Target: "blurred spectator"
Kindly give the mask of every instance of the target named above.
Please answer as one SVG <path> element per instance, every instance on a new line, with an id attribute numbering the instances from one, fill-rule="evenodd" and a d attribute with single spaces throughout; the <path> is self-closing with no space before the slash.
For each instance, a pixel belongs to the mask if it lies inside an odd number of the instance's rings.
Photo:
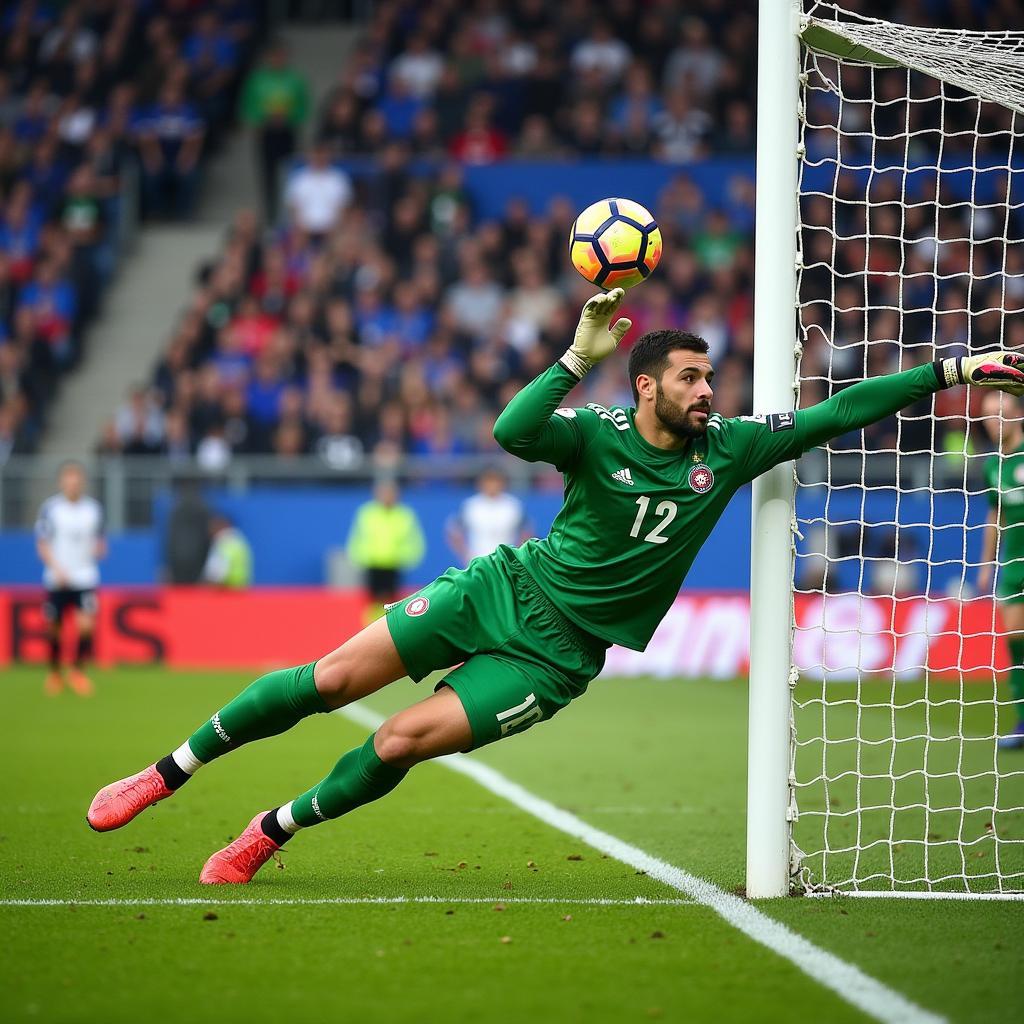
<path id="1" fill-rule="evenodd" d="M 491 277 L 485 265 L 477 259 L 468 259 L 459 279 L 447 290 L 445 304 L 452 314 L 455 326 L 473 337 L 481 339 L 491 332 L 500 313 L 503 299 L 502 289 Z"/>
<path id="2" fill-rule="evenodd" d="M 298 228 L 317 239 L 321 238 L 337 224 L 339 218 L 352 200 L 352 187 L 348 177 L 343 171 L 329 165 L 330 155 L 324 143 L 316 143 L 310 151 L 307 164 L 292 175 L 285 192 L 285 201 L 293 221 Z"/>
<path id="3" fill-rule="evenodd" d="M 210 546 L 201 576 L 203 581 L 226 589 L 235 590 L 245 589 L 252 584 L 253 561 L 251 547 L 242 532 L 222 515 L 214 514 L 209 521 Z"/>
<path id="4" fill-rule="evenodd" d="M 137 116 L 134 126 L 140 149 L 145 207 L 147 214 L 184 219 L 190 216 L 195 203 L 198 180 L 198 165 L 205 134 L 205 123 L 194 106 L 186 100 L 182 86 L 171 80 L 162 88 L 157 102 Z"/>
<path id="5" fill-rule="evenodd" d="M 444 65 L 442 56 L 430 47 L 429 39 L 424 34 L 415 34 L 408 40 L 405 50 L 395 58 L 390 67 L 390 75 L 392 83 L 400 83 L 408 94 L 421 100 L 430 98 L 437 88 Z"/>
<path id="6" fill-rule="evenodd" d="M 321 425 L 322 429 L 316 443 L 316 450 L 325 463 L 333 469 L 342 470 L 359 468 L 364 460 L 364 448 L 362 440 L 355 433 L 351 403 L 344 394 L 333 396 L 323 414 Z"/>
<path id="7" fill-rule="evenodd" d="M 369 615 L 382 605 L 398 599 L 402 572 L 415 567 L 422 559 L 425 552 L 425 543 L 420 525 L 413 509 L 400 503 L 398 487 L 392 480 L 384 480 L 376 485 L 373 498 L 358 508 L 348 537 L 347 552 L 352 564 L 364 570 L 366 591 L 371 605 Z"/>
<path id="8" fill-rule="evenodd" d="M 214 422 L 209 425 L 205 433 L 200 439 L 196 447 L 195 455 L 197 464 L 201 470 L 212 475 L 220 473 L 227 469 L 232 457 L 232 449 L 226 437 L 224 424 L 220 422 Z"/>
<path id="9" fill-rule="evenodd" d="M 18 453 L 18 438 L 17 425 L 19 416 L 15 403 L 0 404 L 0 466 L 4 465 L 12 455 Z"/>
<path id="10" fill-rule="evenodd" d="M 193 584 L 200 581 L 210 545 L 210 511 L 203 498 L 198 483 L 194 480 L 186 478 L 181 480 L 176 490 L 176 499 L 170 513 L 165 541 L 164 556 L 169 582 L 176 584 Z"/>
<path id="11" fill-rule="evenodd" d="M 82 10 L 77 4 L 69 4 L 62 13 L 60 21 L 46 32 L 39 47 L 39 59 L 42 64 L 56 65 L 60 63 L 80 64 L 94 55 L 97 47 L 97 39 L 95 34 L 89 27 L 82 24 Z"/>
<path id="12" fill-rule="evenodd" d="M 453 157 L 467 164 L 489 164 L 501 159 L 507 152 L 508 145 L 506 137 L 492 122 L 492 112 L 493 102 L 489 96 L 479 94 L 472 102 L 466 114 L 464 129 L 455 134 L 450 144 L 450 152 Z"/>
<path id="13" fill-rule="evenodd" d="M 602 20 L 598 20 L 594 24 L 588 37 L 577 44 L 571 52 L 571 67 L 587 84 L 605 88 L 617 81 L 623 73 L 631 58 L 629 49 L 624 42 L 613 35 L 610 24 Z"/>
<path id="14" fill-rule="evenodd" d="M 43 217 L 40 212 L 32 203 L 32 188 L 24 183 L 11 189 L 0 223 L 0 248 L 8 257 L 11 277 L 16 284 L 23 284 L 31 277 L 35 257 L 39 250 Z"/>
<path id="15" fill-rule="evenodd" d="M 449 544 L 463 565 L 477 557 L 491 553 L 500 545 L 518 546 L 531 535 L 521 500 L 507 492 L 507 480 L 502 472 L 494 468 L 483 471 L 477 482 L 477 492 L 462 503 L 457 514 L 449 520 L 446 531 Z"/>
<path id="16" fill-rule="evenodd" d="M 126 454 L 154 455 L 163 452 L 165 439 L 163 412 L 146 385 L 138 385 L 133 390 L 127 402 L 118 409 L 115 415 L 114 424 L 119 450 Z"/>
<path id="17" fill-rule="evenodd" d="M 723 55 L 712 45 L 709 25 L 699 17 L 689 17 L 682 24 L 680 45 L 669 56 L 664 75 L 666 91 L 687 90 L 701 97 L 710 93 L 718 83 L 723 65 Z"/>
<path id="18" fill-rule="evenodd" d="M 56 366 L 65 367 L 71 363 L 76 355 L 72 334 L 78 305 L 77 295 L 56 257 L 52 257 L 37 265 L 33 278 L 25 284 L 20 293 L 19 310 L 31 311 L 37 335 L 48 345 Z"/>
<path id="19" fill-rule="evenodd" d="M 221 23 L 219 13 L 209 5 L 201 5 L 195 17 L 193 29 L 186 39 L 180 52 L 189 69 L 189 83 L 204 122 L 211 131 L 213 140 L 217 139 L 218 129 L 231 110 L 231 98 L 240 59 L 237 42 L 232 33 Z"/>
<path id="20" fill-rule="evenodd" d="M 652 117 L 652 127 L 655 140 L 655 155 L 660 159 L 673 163 L 691 162 L 706 154 L 705 142 L 711 127 L 710 119 L 706 112 L 694 106 L 689 93 L 680 87 L 667 95 L 664 108 Z"/>
<path id="21" fill-rule="evenodd" d="M 290 64 L 288 49 L 282 41 L 275 41 L 267 51 L 264 64 L 249 75 L 243 87 L 241 112 L 243 120 L 255 130 L 265 212 L 268 223 L 274 223 L 277 218 L 281 166 L 295 154 L 297 147 L 297 134 L 308 117 L 309 101 L 307 81 L 299 70 Z"/>

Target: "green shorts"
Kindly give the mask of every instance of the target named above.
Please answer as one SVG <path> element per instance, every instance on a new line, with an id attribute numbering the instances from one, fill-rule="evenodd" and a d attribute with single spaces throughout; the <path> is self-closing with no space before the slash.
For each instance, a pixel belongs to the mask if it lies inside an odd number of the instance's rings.
<path id="1" fill-rule="evenodd" d="M 997 566 L 997 576 L 996 595 L 1001 602 L 1013 604 L 1024 602 L 1024 562 L 1016 560 L 1005 565 Z"/>
<path id="2" fill-rule="evenodd" d="M 608 644 L 574 626 L 543 595 L 536 582 L 509 547 L 501 546 L 493 554 L 474 559 L 465 569 L 450 569 L 429 585 L 390 608 L 386 615 L 390 632 L 408 674 L 416 683 L 434 671 L 451 668 L 439 685 L 449 685 L 459 697 L 471 723 L 474 749 L 547 720 L 581 694 L 602 669 Z"/>

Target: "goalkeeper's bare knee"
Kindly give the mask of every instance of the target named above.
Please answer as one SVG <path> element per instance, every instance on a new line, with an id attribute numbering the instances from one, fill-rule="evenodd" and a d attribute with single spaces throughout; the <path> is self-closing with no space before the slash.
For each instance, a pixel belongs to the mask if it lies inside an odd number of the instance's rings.
<path id="1" fill-rule="evenodd" d="M 366 627 L 335 650 L 317 661 L 314 671 L 314 679 L 317 690 L 329 706 L 336 709 L 375 692 L 407 673 L 383 617 Z"/>
<path id="2" fill-rule="evenodd" d="M 383 762 L 399 767 L 408 768 L 436 757 L 470 749 L 473 741 L 471 727 L 460 700 L 452 689 L 445 687 L 425 700 L 392 716 L 377 731 L 374 744 L 377 755 Z"/>

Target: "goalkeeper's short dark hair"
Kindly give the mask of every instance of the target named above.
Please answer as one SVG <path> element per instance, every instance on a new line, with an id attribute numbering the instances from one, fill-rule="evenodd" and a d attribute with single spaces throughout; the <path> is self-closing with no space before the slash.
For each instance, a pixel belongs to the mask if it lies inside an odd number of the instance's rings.
<path id="1" fill-rule="evenodd" d="M 710 347 L 706 340 L 690 332 L 673 329 L 664 329 L 646 333 L 634 344 L 629 354 L 628 371 L 635 404 L 639 405 L 639 393 L 637 387 L 637 377 L 641 374 L 649 375 L 659 380 L 669 364 L 669 354 L 673 351 L 681 349 L 707 354 Z"/>

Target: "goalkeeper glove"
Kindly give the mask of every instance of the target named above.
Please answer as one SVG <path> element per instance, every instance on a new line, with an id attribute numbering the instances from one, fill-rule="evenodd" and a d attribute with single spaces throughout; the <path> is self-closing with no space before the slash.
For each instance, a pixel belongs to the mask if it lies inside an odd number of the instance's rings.
<path id="1" fill-rule="evenodd" d="M 981 355 L 942 359 L 942 377 L 947 387 L 963 384 L 994 387 L 1016 396 L 1024 396 L 1024 353 L 1012 351 L 1001 351 Z"/>
<path id="2" fill-rule="evenodd" d="M 610 320 L 620 305 L 625 293 L 622 288 L 615 288 L 608 292 L 596 295 L 587 301 L 583 309 L 572 345 L 558 361 L 579 380 L 594 366 L 614 351 L 632 324 L 628 318 L 621 318 L 609 327 Z"/>

